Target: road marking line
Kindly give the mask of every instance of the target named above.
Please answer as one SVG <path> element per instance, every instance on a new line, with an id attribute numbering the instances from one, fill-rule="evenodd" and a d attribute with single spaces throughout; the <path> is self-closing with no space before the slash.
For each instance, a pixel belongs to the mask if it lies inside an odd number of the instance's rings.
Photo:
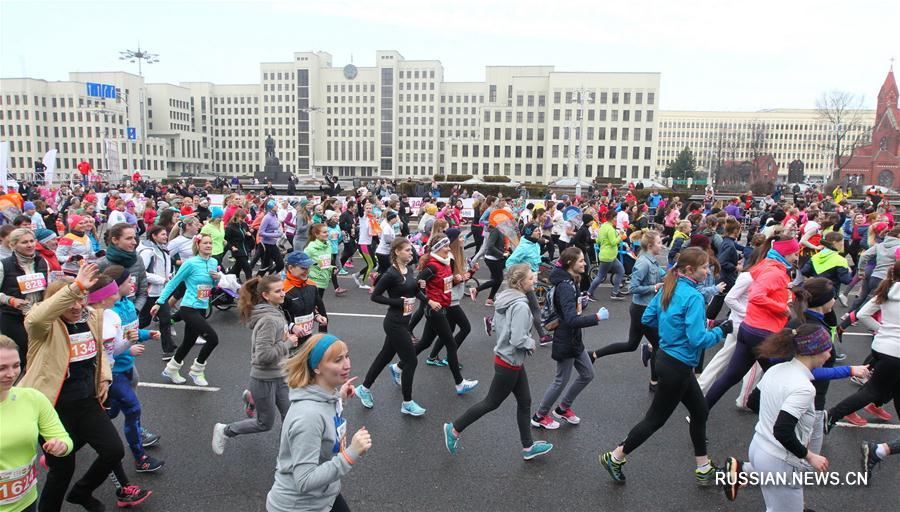
<path id="1" fill-rule="evenodd" d="M 342 313 L 328 312 L 328 316 L 340 316 L 359 317 L 382 318 L 386 315 L 373 314 L 369 314 L 347 313 Z"/>
<path id="2" fill-rule="evenodd" d="M 871 337 L 874 335 L 870 333 L 865 333 L 851 332 L 853 333 L 848 332 L 844 332 L 842 336 L 862 336 Z"/>
<path id="3" fill-rule="evenodd" d="M 835 424 L 842 427 L 861 428 L 888 429 L 900 429 L 900 424 L 892 424 L 870 423 L 860 426 L 840 421 Z"/>
<path id="4" fill-rule="evenodd" d="M 220 388 L 216 387 L 206 387 L 187 385 L 170 384 L 150 382 L 139 382 L 138 386 L 154 388 L 174 389 L 183 390 L 187 390 L 209 392 L 214 392 L 219 391 Z"/>

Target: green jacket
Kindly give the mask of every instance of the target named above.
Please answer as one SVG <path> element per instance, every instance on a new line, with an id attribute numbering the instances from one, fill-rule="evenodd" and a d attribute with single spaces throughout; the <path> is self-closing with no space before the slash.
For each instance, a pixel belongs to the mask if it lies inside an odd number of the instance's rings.
<path id="1" fill-rule="evenodd" d="M 330 245 L 326 242 L 315 240 L 309 243 L 304 252 L 312 258 L 315 263 L 310 269 L 310 279 L 321 289 L 327 288 L 330 281 L 332 272 L 331 259 L 332 255 Z"/>
<path id="2" fill-rule="evenodd" d="M 611 222 L 604 222 L 599 229 L 596 241 L 600 248 L 599 257 L 599 262 L 610 262 L 617 258 L 618 254 L 618 246 L 620 238 L 614 226 Z"/>

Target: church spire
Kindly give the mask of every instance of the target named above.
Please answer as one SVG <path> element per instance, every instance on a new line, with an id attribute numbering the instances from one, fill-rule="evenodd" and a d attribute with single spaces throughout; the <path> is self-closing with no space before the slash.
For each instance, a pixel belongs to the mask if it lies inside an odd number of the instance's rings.
<path id="1" fill-rule="evenodd" d="M 876 116 L 876 122 L 878 122 L 887 109 L 892 107 L 897 109 L 898 103 L 898 88 L 894 77 L 892 65 L 879 92 Z"/>

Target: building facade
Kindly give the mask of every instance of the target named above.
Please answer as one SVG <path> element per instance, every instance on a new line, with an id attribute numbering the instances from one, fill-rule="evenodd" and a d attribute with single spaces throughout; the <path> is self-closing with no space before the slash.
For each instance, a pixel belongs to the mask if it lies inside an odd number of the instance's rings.
<path id="1" fill-rule="evenodd" d="M 857 149 L 852 156 L 842 162 L 841 177 L 843 181 L 867 185 L 878 185 L 895 189 L 900 183 L 900 108 L 898 108 L 898 88 L 891 67 L 878 94 L 877 107 L 874 117 L 874 127 L 870 138 L 871 143 Z"/>
<path id="2" fill-rule="evenodd" d="M 699 175 L 703 177 L 727 160 L 742 161 L 752 161 L 764 155 L 772 155 L 779 169 L 779 176 L 784 181 L 787 177 L 789 164 L 797 159 L 803 162 L 806 177 L 819 177 L 827 180 L 834 170 L 833 152 L 825 147 L 834 136 L 833 127 L 823 121 L 816 110 L 775 109 L 755 112 L 665 111 L 660 112 L 660 129 L 655 171 L 660 174 L 665 170 L 667 164 L 677 158 L 678 153 L 686 147 L 690 147 L 696 159 Z M 847 137 L 852 140 L 859 135 L 870 133 L 872 126 L 867 122 L 851 129 Z M 862 119 L 870 120 L 874 112 L 868 111 L 863 113 Z"/>

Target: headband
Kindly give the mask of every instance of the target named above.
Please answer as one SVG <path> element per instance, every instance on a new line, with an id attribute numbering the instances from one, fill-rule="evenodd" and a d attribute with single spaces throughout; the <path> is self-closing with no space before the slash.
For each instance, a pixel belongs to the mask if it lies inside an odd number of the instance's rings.
<path id="1" fill-rule="evenodd" d="M 118 293 L 119 287 L 114 280 L 105 286 L 93 292 L 90 292 L 88 296 L 88 304 L 94 304 L 104 300 Z"/>
<path id="2" fill-rule="evenodd" d="M 816 355 L 831 350 L 833 346 L 831 339 L 831 334 L 823 328 L 819 328 L 814 331 L 806 335 L 797 335 L 795 330 L 793 330 L 795 352 L 800 355 L 808 355 L 806 356 Z"/>
<path id="3" fill-rule="evenodd" d="M 450 241 L 449 238 L 443 238 L 434 243 L 431 249 L 433 251 L 437 251 L 442 249 L 450 245 Z"/>
<path id="4" fill-rule="evenodd" d="M 316 342 L 316 344 L 311 351 L 309 356 L 308 363 L 310 369 L 313 370 L 317 368 L 329 347 L 339 339 L 335 336 L 330 334 L 326 334 Z"/>

